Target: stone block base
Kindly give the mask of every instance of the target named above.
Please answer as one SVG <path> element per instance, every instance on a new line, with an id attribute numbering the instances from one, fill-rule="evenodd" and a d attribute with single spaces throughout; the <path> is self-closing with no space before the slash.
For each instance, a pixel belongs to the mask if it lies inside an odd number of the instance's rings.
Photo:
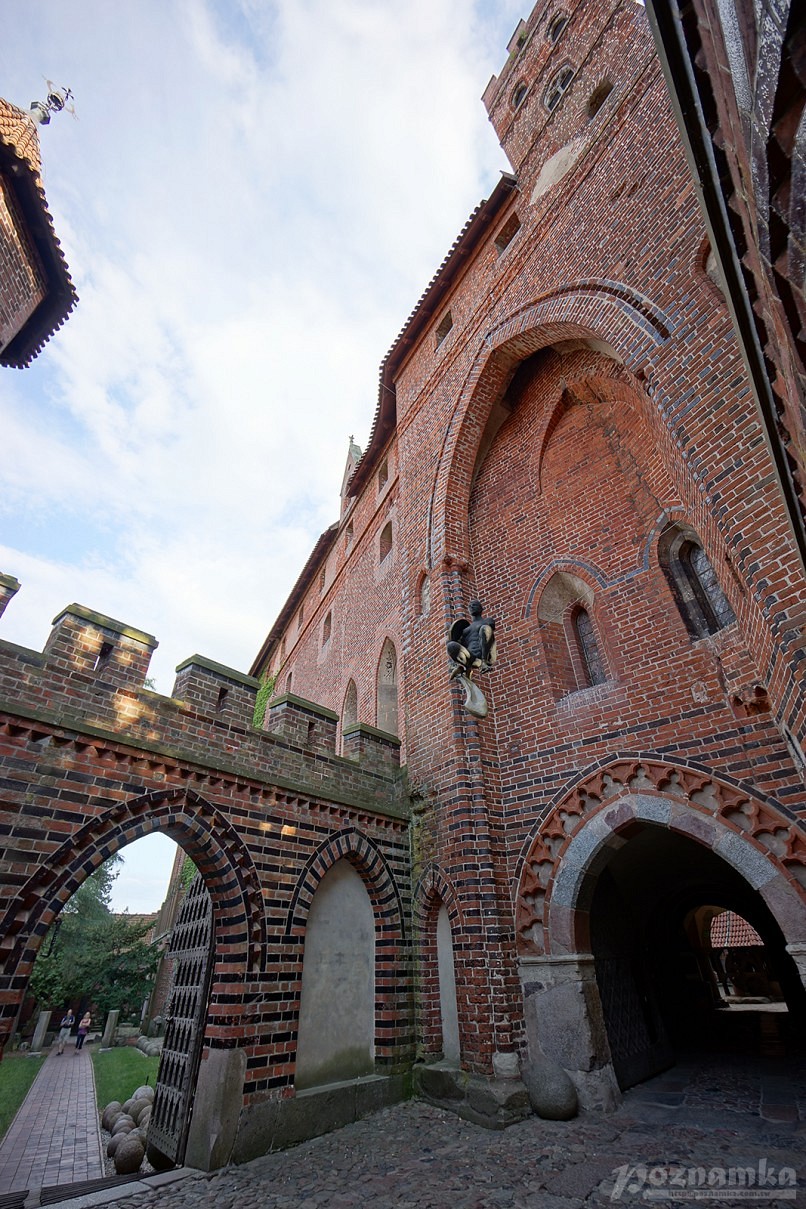
<path id="1" fill-rule="evenodd" d="M 341 1127 L 408 1098 L 411 1093 L 411 1081 L 408 1075 L 374 1076 L 342 1083 L 336 1083 L 304 1091 L 291 1098 L 253 1104 L 243 1109 L 232 1155 L 232 1163 L 243 1163 L 265 1154 L 291 1146 Z"/>
<path id="2" fill-rule="evenodd" d="M 469 1073 L 443 1063 L 414 1067 L 414 1092 L 429 1102 L 454 1113 L 483 1127 L 500 1130 L 529 1116 L 531 1109 L 528 1092 L 520 1079 L 487 1077 Z"/>

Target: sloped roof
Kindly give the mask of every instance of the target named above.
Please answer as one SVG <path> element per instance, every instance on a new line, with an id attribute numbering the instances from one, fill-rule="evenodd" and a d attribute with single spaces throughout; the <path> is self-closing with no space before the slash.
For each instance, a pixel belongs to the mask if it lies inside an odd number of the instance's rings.
<path id="1" fill-rule="evenodd" d="M 730 911 L 725 911 L 712 919 L 710 927 L 710 940 L 712 948 L 763 947 L 763 940 L 755 929 L 743 918 L 734 912 Z"/>
<path id="2" fill-rule="evenodd" d="M 13 339 L 0 352 L 0 364 L 15 368 L 22 368 L 30 363 L 47 341 L 64 322 L 78 300 L 60 244 L 55 232 L 41 180 L 41 156 L 36 125 L 26 113 L 7 101 L 0 99 L 0 172 L 12 188 L 17 207 L 31 241 L 39 257 L 47 286 L 46 296 Z"/>

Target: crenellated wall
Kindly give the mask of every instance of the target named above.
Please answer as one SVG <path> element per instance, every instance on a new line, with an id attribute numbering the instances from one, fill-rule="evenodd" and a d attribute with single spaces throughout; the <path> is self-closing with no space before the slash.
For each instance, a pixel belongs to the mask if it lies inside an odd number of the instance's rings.
<path id="1" fill-rule="evenodd" d="M 257 680 L 195 654 L 179 666 L 173 696 L 154 694 L 144 686 L 155 638 L 74 603 L 60 613 L 42 653 L 0 641 L 0 1022 L 3 1044 L 10 1035 L 39 945 L 62 906 L 91 872 L 119 848 L 157 829 L 174 838 L 199 867 L 213 901 L 215 938 L 211 990 L 192 1134 L 194 1164 L 213 1167 L 319 1131 L 330 1123 L 312 1109 L 310 1091 L 304 1114 L 294 1107 L 296 1032 L 307 910 L 321 877 L 338 861 L 348 861 L 365 881 L 375 915 L 375 1080 L 364 1094 L 378 1104 L 402 1096 L 412 1052 L 413 1023 L 409 986 L 409 873 L 408 806 L 397 742 L 363 727 L 347 758 L 334 755 L 336 715 L 300 698 L 285 696 L 271 706 L 266 732 L 252 726 Z M 205 1104 L 224 1114 L 225 1126 L 210 1133 L 204 1120 Z M 363 1101 L 353 1088 L 341 1112 L 360 1112 Z M 230 1102 L 222 1107 L 211 1089 L 227 1088 Z M 0 586 L 15 591 L 17 582 L 3 575 Z"/>

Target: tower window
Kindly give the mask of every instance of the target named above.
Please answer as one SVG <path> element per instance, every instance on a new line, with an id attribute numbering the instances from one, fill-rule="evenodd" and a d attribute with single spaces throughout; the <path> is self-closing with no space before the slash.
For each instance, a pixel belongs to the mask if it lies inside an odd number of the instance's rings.
<path id="1" fill-rule="evenodd" d="M 602 107 L 613 89 L 613 83 L 609 80 L 603 80 L 597 87 L 591 95 L 588 102 L 587 111 L 588 120 L 593 119 Z"/>
<path id="2" fill-rule="evenodd" d="M 568 17 L 564 14 L 558 14 L 550 23 L 547 30 L 547 35 L 548 39 L 552 44 L 556 44 L 568 23 Z"/>
<path id="3" fill-rule="evenodd" d="M 322 647 L 326 646 L 330 642 L 332 627 L 332 613 L 328 612 L 323 622 L 322 639 Z"/>
<path id="4" fill-rule="evenodd" d="M 546 91 L 544 102 L 547 109 L 551 112 L 556 109 L 574 79 L 574 69 L 567 65 L 556 74 Z"/>
<path id="5" fill-rule="evenodd" d="M 520 81 L 516 86 L 512 93 L 511 104 L 513 110 L 517 110 L 523 103 L 528 92 L 528 86 L 525 81 Z"/>

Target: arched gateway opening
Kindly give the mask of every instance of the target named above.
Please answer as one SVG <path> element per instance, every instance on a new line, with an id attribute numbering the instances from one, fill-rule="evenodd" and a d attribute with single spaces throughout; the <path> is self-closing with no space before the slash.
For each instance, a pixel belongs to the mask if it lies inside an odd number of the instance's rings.
<path id="1" fill-rule="evenodd" d="M 149 1139 L 149 1157 L 156 1167 L 182 1162 L 193 1149 L 195 1164 L 206 1167 L 216 1164 L 204 1139 L 193 1140 L 193 1100 L 218 1094 L 220 1081 L 243 1083 L 243 1069 L 229 1070 L 232 1051 L 217 1048 L 216 1035 L 233 1013 L 232 980 L 247 994 L 251 980 L 259 976 L 265 945 L 265 929 L 258 878 L 250 854 L 230 822 L 213 806 L 191 790 L 167 790 L 146 794 L 119 804 L 81 826 L 32 873 L 0 923 L 0 1044 L 5 1044 L 12 1034 L 38 951 L 61 910 L 90 875 L 121 848 L 158 830 L 176 842 L 198 870 L 174 921 L 170 956 L 174 974 L 168 993 L 164 1043 Z M 206 1048 L 211 1074 L 201 1080 L 200 1057 Z"/>
<path id="2" fill-rule="evenodd" d="M 723 784 L 699 770 L 652 760 L 623 759 L 586 777 L 548 813 L 524 856 L 518 896 L 518 942 L 529 1046 L 562 1064 L 576 1082 L 583 1107 L 609 1108 L 618 1104 L 620 1091 L 653 1076 L 694 1051 L 784 1054 L 800 1049 L 806 1015 L 806 878 L 806 839 L 800 827 L 767 801 L 738 786 Z M 732 948 L 710 924 L 728 912 L 752 943 L 741 960 L 734 954 L 733 981 L 723 965 Z"/>
<path id="3" fill-rule="evenodd" d="M 704 845 L 653 823 L 636 824 L 599 873 L 590 903 L 590 948 L 614 1072 L 622 1091 L 671 1066 L 679 1054 L 697 1052 L 794 1053 L 804 1015 L 804 992 L 780 928 L 760 895 L 741 874 Z M 755 984 L 732 968 L 734 980 L 730 980 L 721 954 L 732 950 L 710 945 L 702 924 L 706 918 L 717 919 L 726 912 L 752 928 L 758 943 L 753 949 L 757 968 Z"/>

